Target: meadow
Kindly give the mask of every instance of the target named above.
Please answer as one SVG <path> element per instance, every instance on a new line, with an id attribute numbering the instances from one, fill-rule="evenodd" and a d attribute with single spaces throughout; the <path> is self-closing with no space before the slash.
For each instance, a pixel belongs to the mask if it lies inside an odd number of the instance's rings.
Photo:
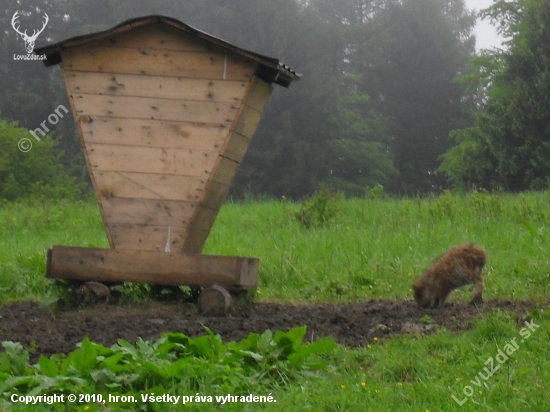
<path id="1" fill-rule="evenodd" d="M 486 288 L 485 299 L 528 300 L 535 301 L 538 307 L 528 314 L 517 314 L 498 310 L 492 313 L 481 313 L 471 329 L 458 335 L 442 329 L 431 335 L 410 335 L 365 343 L 364 348 L 354 349 L 338 346 L 321 355 L 327 366 L 319 370 L 288 371 L 288 379 L 266 379 L 249 387 L 241 385 L 224 387 L 272 394 L 277 403 L 227 403 L 222 410 L 422 411 L 486 410 L 497 411 L 543 411 L 550 402 L 547 389 L 550 376 L 546 363 L 549 357 L 550 319 L 546 305 L 550 291 L 549 241 L 550 193 L 490 194 L 483 192 L 461 194 L 448 193 L 430 198 L 387 198 L 377 193 L 362 199 L 334 199 L 334 216 L 324 224 L 306 228 L 294 218 L 301 206 L 287 200 L 227 202 L 221 210 L 204 251 L 209 254 L 252 256 L 261 258 L 260 282 L 254 299 L 265 302 L 359 302 L 372 299 L 411 300 L 411 283 L 440 254 L 453 244 L 475 241 L 487 250 L 489 261 L 484 271 Z M 0 303 L 30 299 L 48 304 L 56 301 L 56 290 L 44 276 L 46 251 L 51 244 L 97 247 L 109 247 L 96 202 L 35 201 L 2 204 L 0 208 Z M 479 373 L 487 377 L 488 359 L 493 358 L 515 338 L 523 338 L 516 351 L 505 360 L 490 378 L 480 380 Z M 208 380 L 192 383 L 173 377 L 167 391 L 208 393 Z M 188 404 L 177 407 L 163 406 L 161 410 L 218 410 L 221 406 L 210 404 Z M 472 289 L 454 292 L 450 300 L 469 300 Z M 527 339 L 522 333 L 526 320 L 537 324 Z M 111 405 L 109 410 L 134 410 L 129 405 Z M 41 368 L 28 365 L 25 373 L 40 374 Z M 0 359 L 0 373 L 14 374 Z M 96 410 L 98 405 L 81 405 L 82 410 Z M 153 404 L 140 405 L 146 410 L 156 410 Z M 15 404 L 13 410 L 26 410 L 21 405 Z"/>

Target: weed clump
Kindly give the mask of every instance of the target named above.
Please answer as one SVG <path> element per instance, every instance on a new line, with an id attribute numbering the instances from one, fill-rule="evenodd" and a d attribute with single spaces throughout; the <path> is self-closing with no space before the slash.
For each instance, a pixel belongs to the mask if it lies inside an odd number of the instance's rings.
<path id="1" fill-rule="evenodd" d="M 342 199 L 342 195 L 334 193 L 329 189 L 329 187 L 323 184 L 319 188 L 310 198 L 308 198 L 301 202 L 299 211 L 293 214 L 294 219 L 303 227 L 307 229 L 317 227 L 321 227 L 325 226 L 338 215 L 339 209 L 339 204 Z"/>

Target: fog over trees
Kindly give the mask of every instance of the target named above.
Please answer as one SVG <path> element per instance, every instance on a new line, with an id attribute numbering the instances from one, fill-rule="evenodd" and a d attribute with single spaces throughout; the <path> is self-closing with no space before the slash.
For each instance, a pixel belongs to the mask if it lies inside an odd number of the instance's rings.
<path id="1" fill-rule="evenodd" d="M 154 14 L 169 16 L 249 50 L 276 57 L 304 76 L 287 90 L 276 86 L 231 190 L 236 198 L 247 195 L 298 198 L 310 195 L 322 182 L 349 195 L 362 195 L 366 189 L 381 183 L 390 193 L 413 195 L 439 191 L 452 186 L 514 189 L 547 188 L 549 168 L 550 109 L 548 105 L 550 40 L 545 23 L 550 17 L 548 0 L 497 1 L 490 14 L 513 39 L 507 50 L 494 50 L 475 57 L 475 40 L 472 34 L 475 18 L 461 0 L 159 0 L 152 1 L 110 0 L 87 1 L 83 0 L 0 0 L 4 11 L 0 18 L 3 34 L 0 46 L 3 58 L 0 62 L 0 119 L 34 130 L 60 104 L 70 107 L 59 67 L 45 68 L 41 61 L 14 60 L 12 55 L 25 53 L 22 39 L 11 27 L 12 16 L 18 9 L 22 27 L 41 27 L 44 12 L 49 16 L 48 25 L 37 41 L 37 46 L 109 28 L 129 18 Z M 72 117 L 67 115 L 51 133 L 63 163 L 73 176 L 84 181 L 87 175 Z M 0 158 L 0 183 L 7 177 Z"/>

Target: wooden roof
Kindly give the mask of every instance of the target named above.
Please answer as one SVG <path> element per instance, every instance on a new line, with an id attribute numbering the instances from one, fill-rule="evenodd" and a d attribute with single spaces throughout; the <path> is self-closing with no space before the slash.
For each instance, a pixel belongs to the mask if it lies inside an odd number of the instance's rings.
<path id="1" fill-rule="evenodd" d="M 178 20 L 169 17 L 157 15 L 153 15 L 130 19 L 110 29 L 103 31 L 70 38 L 57 43 L 34 49 L 37 55 L 45 54 L 48 58 L 43 61 L 45 66 L 51 66 L 61 63 L 61 51 L 67 49 L 80 46 L 92 41 L 107 38 L 111 36 L 154 24 L 163 24 L 171 26 L 183 32 L 191 34 L 201 39 L 255 61 L 259 63 L 259 65 L 256 75 L 263 80 L 269 83 L 275 83 L 284 87 L 288 87 L 293 80 L 298 80 L 301 76 L 285 64 L 281 63 L 278 59 L 243 49 L 192 27 Z"/>

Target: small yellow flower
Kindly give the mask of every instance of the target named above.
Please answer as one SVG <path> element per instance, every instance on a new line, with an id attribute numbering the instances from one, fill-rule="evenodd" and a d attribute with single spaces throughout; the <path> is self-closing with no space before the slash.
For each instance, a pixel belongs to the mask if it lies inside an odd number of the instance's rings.
<path id="1" fill-rule="evenodd" d="M 375 393 L 379 393 L 379 390 L 375 390 Z"/>
<path id="2" fill-rule="evenodd" d="M 373 338 L 374 341 L 378 341 L 378 338 L 376 337 Z"/>
<path id="3" fill-rule="evenodd" d="M 84 409 L 86 411 L 88 411 L 90 409 L 89 406 L 85 406 Z"/>
<path id="4" fill-rule="evenodd" d="M 400 382 L 399 381 L 398 386 L 402 386 L 404 385 Z"/>
<path id="5" fill-rule="evenodd" d="M 371 349 L 371 345 L 367 345 L 367 348 L 370 349 Z"/>
<path id="6" fill-rule="evenodd" d="M 361 382 L 361 386 L 364 387 L 366 387 L 366 383 L 365 382 Z"/>
<path id="7" fill-rule="evenodd" d="M 479 392 L 479 394 L 482 394 L 483 393 L 480 389 Z"/>
<path id="8" fill-rule="evenodd" d="M 456 380 L 457 382 L 461 380 L 462 379 L 457 377 Z"/>
<path id="9" fill-rule="evenodd" d="M 345 389 L 347 387 L 343 384 L 341 385 L 340 385 L 342 389 Z"/>

